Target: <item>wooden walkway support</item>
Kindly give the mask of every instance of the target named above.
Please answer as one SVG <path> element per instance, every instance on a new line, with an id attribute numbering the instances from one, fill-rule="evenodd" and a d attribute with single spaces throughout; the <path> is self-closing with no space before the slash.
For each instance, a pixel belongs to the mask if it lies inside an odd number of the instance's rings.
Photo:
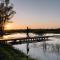
<path id="1" fill-rule="evenodd" d="M 55 36 L 42 36 L 40 37 L 30 37 L 18 38 L 6 39 L 2 39 L 1 38 L 0 43 L 5 43 L 14 45 L 17 44 L 29 43 L 36 42 L 45 41 L 49 39 L 47 38 L 53 37 Z"/>

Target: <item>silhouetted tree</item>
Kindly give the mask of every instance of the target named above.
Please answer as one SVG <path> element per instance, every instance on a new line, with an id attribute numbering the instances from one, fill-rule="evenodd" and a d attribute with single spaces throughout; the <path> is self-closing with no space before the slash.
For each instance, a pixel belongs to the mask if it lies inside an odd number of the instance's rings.
<path id="1" fill-rule="evenodd" d="M 1 0 L 0 3 L 0 36 L 1 38 L 4 34 L 4 27 L 5 23 L 9 21 L 13 16 L 15 13 L 15 11 L 13 11 L 13 4 L 10 4 L 10 0 Z"/>

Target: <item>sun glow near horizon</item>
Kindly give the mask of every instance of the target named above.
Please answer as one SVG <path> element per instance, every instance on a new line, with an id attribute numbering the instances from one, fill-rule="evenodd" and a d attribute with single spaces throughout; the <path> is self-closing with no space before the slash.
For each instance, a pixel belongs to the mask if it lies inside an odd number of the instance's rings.
<path id="1" fill-rule="evenodd" d="M 5 30 L 10 30 L 11 29 L 11 25 L 12 24 L 8 23 L 6 24 L 5 25 Z"/>
<path id="2" fill-rule="evenodd" d="M 6 24 L 5 25 L 5 30 L 9 30 L 16 29 L 25 29 L 26 26 L 17 24 L 15 23 L 8 23 Z"/>
<path id="3" fill-rule="evenodd" d="M 34 23 L 26 26 L 26 25 L 17 24 L 17 23 L 7 23 L 7 24 L 5 24 L 5 30 L 12 30 L 12 29 L 26 29 L 27 28 L 27 26 L 32 29 L 51 29 L 51 28 L 57 28 L 58 25 L 58 29 L 60 27 L 59 24 L 56 24 L 56 23 L 41 23 L 40 24 L 38 23 L 38 24 Z M 53 25 L 55 25 L 53 26 Z M 55 26 L 55 27 L 54 27 Z"/>

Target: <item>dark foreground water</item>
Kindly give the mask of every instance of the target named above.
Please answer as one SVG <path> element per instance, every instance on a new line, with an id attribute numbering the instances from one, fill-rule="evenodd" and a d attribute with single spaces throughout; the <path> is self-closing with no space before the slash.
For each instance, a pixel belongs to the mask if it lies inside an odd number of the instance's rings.
<path id="1" fill-rule="evenodd" d="M 32 56 L 31 57 L 36 59 L 37 60 L 60 60 L 60 34 L 58 35 L 59 34 L 54 34 L 58 36 L 51 38 L 49 38 L 49 41 L 42 42 L 30 43 L 29 44 L 29 51 L 28 56 Z M 27 49 L 27 44 L 21 44 L 19 45 L 13 45 L 13 47 L 19 50 L 20 50 L 26 54 L 27 54 L 27 50 L 26 47 Z M 26 35 L 24 34 L 19 34 L 12 36 L 12 37 L 16 37 L 14 36 L 19 37 L 26 37 Z M 34 34 L 30 34 L 30 36 L 37 36 Z M 50 36 L 48 35 L 54 35 L 52 34 L 46 34 L 46 35 Z M 10 37 L 11 39 L 11 36 L 9 36 Z"/>

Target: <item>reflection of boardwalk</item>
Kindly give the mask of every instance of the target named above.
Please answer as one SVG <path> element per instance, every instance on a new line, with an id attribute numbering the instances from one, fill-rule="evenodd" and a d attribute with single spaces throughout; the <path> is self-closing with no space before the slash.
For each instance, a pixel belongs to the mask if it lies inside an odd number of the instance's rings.
<path id="1" fill-rule="evenodd" d="M 11 44 L 17 44 L 28 43 L 37 42 L 44 41 L 48 40 L 49 37 L 54 37 L 52 36 L 43 36 L 39 37 L 29 37 L 21 38 L 17 38 L 13 39 L 15 38 L 9 39 L 4 39 L 0 40 L 0 43 L 7 43 L 9 42 L 7 41 L 11 41 L 9 43 Z"/>

